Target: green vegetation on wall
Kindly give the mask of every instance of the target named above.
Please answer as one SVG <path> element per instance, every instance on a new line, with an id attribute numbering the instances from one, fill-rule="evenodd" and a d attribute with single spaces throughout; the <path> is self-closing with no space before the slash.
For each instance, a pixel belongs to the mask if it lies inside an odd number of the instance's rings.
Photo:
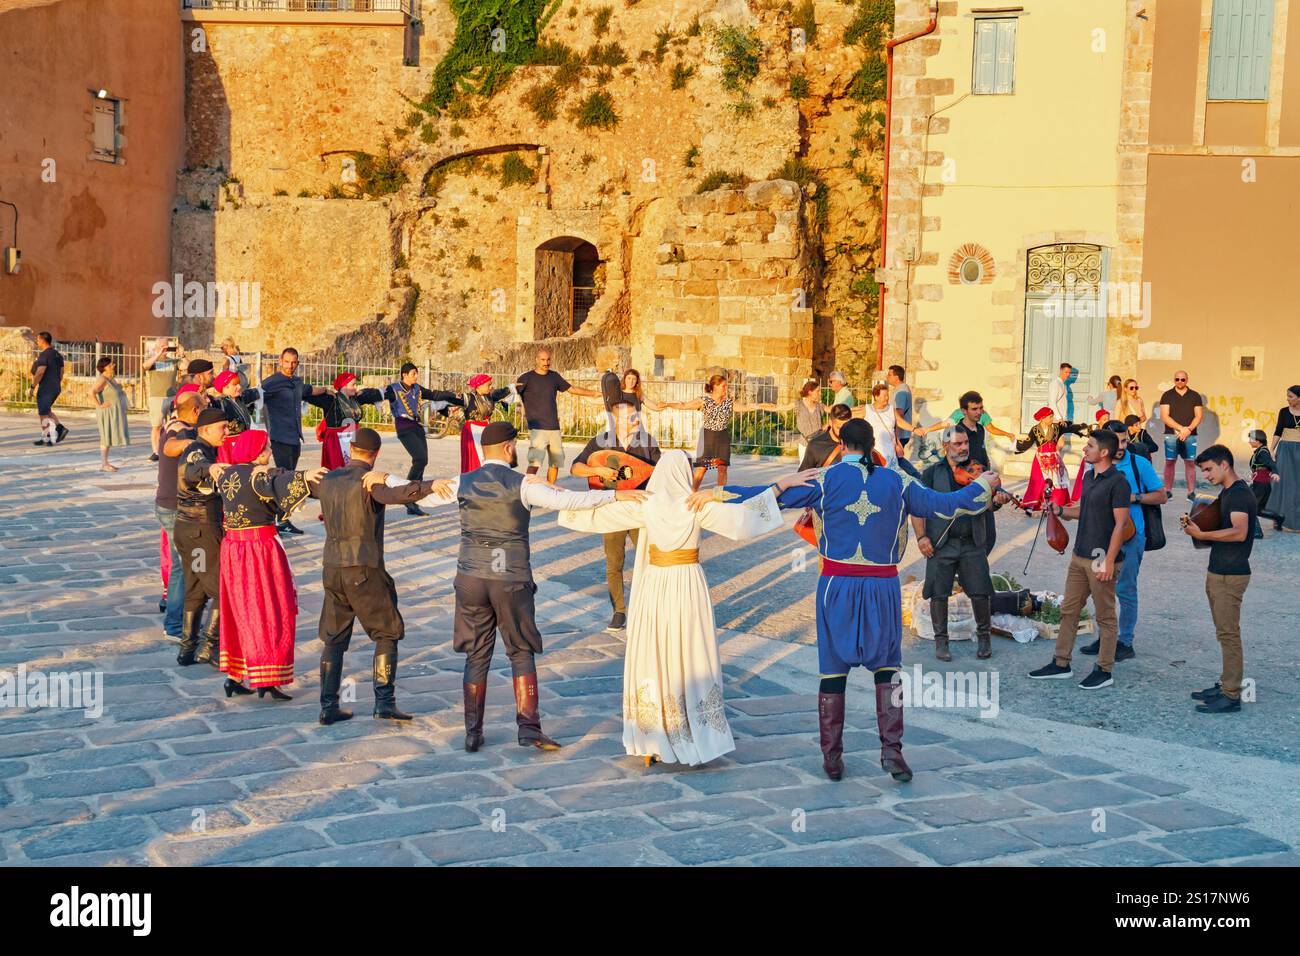
<path id="1" fill-rule="evenodd" d="M 449 50 L 435 70 L 431 90 L 422 106 L 432 110 L 444 110 L 460 92 L 475 92 L 490 97 L 504 82 L 516 66 L 532 62 L 540 34 L 562 0 L 450 0 L 451 9 L 457 21 L 456 32 Z"/>

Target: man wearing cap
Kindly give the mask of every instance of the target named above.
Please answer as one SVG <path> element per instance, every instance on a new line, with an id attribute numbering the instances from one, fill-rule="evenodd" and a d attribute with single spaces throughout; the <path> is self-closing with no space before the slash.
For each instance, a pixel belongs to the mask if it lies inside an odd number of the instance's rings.
<path id="1" fill-rule="evenodd" d="M 418 366 L 408 361 L 401 366 L 398 382 L 391 383 L 384 389 L 382 397 L 389 402 L 397 437 L 411 458 L 411 465 L 407 475 L 407 481 L 421 481 L 428 462 L 428 446 L 426 433 L 420 419 L 421 401 L 428 401 L 440 408 L 452 403 L 460 404 L 454 392 L 427 388 L 420 384 Z M 414 501 L 407 501 L 406 506 L 407 513 L 418 516 L 426 514 Z"/>
<path id="2" fill-rule="evenodd" d="M 398 608 L 395 584 L 383 565 L 384 506 L 417 501 L 436 491 L 450 498 L 450 483 L 428 481 L 402 483 L 396 488 L 386 484 L 387 475 L 373 470 L 381 445 L 380 435 L 370 428 L 360 428 L 352 442 L 349 464 L 328 473 L 309 493 L 320 500 L 326 535 L 323 559 L 324 600 L 318 633 L 323 645 L 320 659 L 321 697 L 320 723 L 326 725 L 353 717 L 351 712 L 338 708 L 343 658 L 350 642 L 355 621 L 359 619 L 373 643 L 374 716 L 383 719 L 409 720 L 411 716 L 397 709 L 395 702 L 397 643 L 404 635 L 404 623 Z"/>
<path id="3" fill-rule="evenodd" d="M 174 417 L 165 422 L 159 441 L 159 457 L 155 511 L 170 558 L 170 566 L 162 571 L 166 592 L 166 615 L 164 619 L 164 631 L 167 636 L 180 638 L 182 634 L 182 616 L 185 592 L 182 559 L 175 538 L 175 526 L 178 504 L 178 458 L 198 436 L 195 428 L 201 409 L 199 396 L 192 391 L 177 397 Z"/>
<path id="4" fill-rule="evenodd" d="M 376 388 L 358 389 L 356 376 L 349 372 L 342 372 L 332 381 L 333 393 L 330 402 L 323 406 L 325 415 L 315 431 L 321 443 L 322 466 L 331 470 L 342 467 L 349 462 L 349 448 L 363 415 L 362 406 L 367 404 L 376 405 L 384 400 L 384 393 Z"/>
<path id="5" fill-rule="evenodd" d="M 516 428 L 505 421 L 486 424 L 481 435 L 484 465 L 460 476 L 456 490 L 462 530 L 455 582 L 456 612 L 453 636 L 453 649 L 467 655 L 463 683 L 467 751 L 476 752 L 484 742 L 483 728 L 487 677 L 499 628 L 513 673 L 519 744 L 549 751 L 561 746 L 541 731 L 534 655 L 544 650 L 535 619 L 535 583 L 531 572 L 529 536 L 531 508 L 587 510 L 615 500 L 645 500 L 647 491 L 568 491 L 516 471 Z"/>
<path id="6" fill-rule="evenodd" d="M 301 421 L 303 401 L 324 408 L 328 402 L 328 390 L 322 386 L 307 385 L 298 375 L 299 357 L 297 349 L 287 348 L 282 351 L 277 371 L 260 382 L 274 462 L 277 467 L 295 471 L 301 451 L 302 437 Z M 301 534 L 301 530 L 286 519 L 277 526 L 280 533 Z"/>
<path id="7" fill-rule="evenodd" d="M 209 467 L 218 461 L 217 450 L 224 441 L 227 425 L 226 413 L 218 408 L 205 408 L 196 419 L 197 437 L 181 452 L 177 467 L 177 512 L 174 527 L 175 543 L 181 557 L 184 576 L 184 607 L 177 664 L 185 666 L 199 662 L 218 663 L 220 546 L 222 537 L 222 506 Z M 196 654 L 203 611 L 209 600 L 214 602 L 202 649 Z"/>

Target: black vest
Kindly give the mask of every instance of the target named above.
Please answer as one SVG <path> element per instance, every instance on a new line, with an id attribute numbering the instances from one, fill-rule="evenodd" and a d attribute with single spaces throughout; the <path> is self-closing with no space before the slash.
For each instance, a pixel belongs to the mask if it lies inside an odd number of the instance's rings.
<path id="1" fill-rule="evenodd" d="M 987 553 L 992 549 L 996 535 L 995 518 L 990 505 L 983 513 L 971 516 L 963 516 L 956 519 L 930 518 L 925 519 L 925 532 L 935 547 L 941 547 L 940 537 L 945 545 L 956 537 L 958 527 L 949 528 L 950 524 L 954 525 L 958 522 L 969 522 L 973 542 Z M 928 466 L 922 473 L 922 482 L 934 491 L 945 493 L 960 490 L 945 459 Z"/>
<path id="2" fill-rule="evenodd" d="M 212 481 L 207 472 L 207 467 L 217 461 L 217 448 L 197 438 L 182 451 L 177 462 L 177 517 L 182 520 L 218 524 L 222 522 L 222 511 L 221 500 Z"/>
<path id="3" fill-rule="evenodd" d="M 369 465 L 358 460 L 345 467 L 330 471 L 319 483 L 315 495 L 320 501 L 326 532 L 322 564 L 331 567 L 366 567 L 383 569 L 384 506 L 376 502 L 365 490 L 361 479 L 370 469 Z"/>
<path id="4" fill-rule="evenodd" d="M 458 494 L 459 510 L 462 532 L 457 571 L 468 576 L 500 581 L 531 581 L 529 538 L 530 511 L 521 501 L 520 492 L 524 476 L 503 465 L 487 464 L 460 477 Z"/>

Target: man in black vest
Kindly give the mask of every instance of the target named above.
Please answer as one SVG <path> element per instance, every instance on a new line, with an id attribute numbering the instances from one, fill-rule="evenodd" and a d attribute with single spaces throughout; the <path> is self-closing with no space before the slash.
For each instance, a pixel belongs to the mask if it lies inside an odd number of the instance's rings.
<path id="1" fill-rule="evenodd" d="M 384 506 L 414 502 L 436 492 L 450 496 L 450 483 L 431 481 L 402 483 L 400 487 L 388 487 L 385 474 L 372 470 L 381 445 L 380 435 L 370 428 L 360 428 L 352 443 L 350 464 L 328 473 L 310 492 L 320 500 L 326 532 L 323 560 L 324 601 L 318 633 L 323 645 L 320 664 L 321 688 L 321 725 L 352 718 L 352 712 L 338 708 L 343 658 L 351 639 L 354 623 L 358 618 L 375 645 L 373 664 L 374 716 L 383 719 L 410 720 L 411 716 L 397 709 L 395 702 L 397 643 L 404 635 L 404 623 L 399 611 L 395 583 L 385 569 L 383 557 Z"/>
<path id="2" fill-rule="evenodd" d="M 976 515 L 963 515 L 953 519 L 911 517 L 920 550 L 927 560 L 922 596 L 929 600 L 931 620 L 934 628 L 936 659 L 949 662 L 948 604 L 956 578 L 971 601 L 977 628 L 977 658 L 991 658 L 991 606 L 993 590 L 988 560 L 995 538 L 994 513 L 1008 498 L 999 491 L 994 497 L 992 508 Z M 946 493 L 961 489 L 955 474 L 970 462 L 970 441 L 967 432 L 952 424 L 944 430 L 942 438 L 945 458 L 923 470 L 921 482 L 935 491 Z"/>
<path id="3" fill-rule="evenodd" d="M 218 408 L 206 408 L 199 414 L 196 423 L 197 437 L 181 452 L 177 465 L 177 508 L 174 530 L 175 546 L 180 554 L 184 578 L 184 608 L 177 664 L 186 666 L 199 662 L 218 666 L 220 545 L 223 536 L 222 505 L 209 467 L 217 462 L 217 451 L 225 438 L 227 423 L 225 412 Z M 196 655 L 203 610 L 210 599 L 213 604 L 202 650 Z"/>
<path id="4" fill-rule="evenodd" d="M 506 421 L 487 424 L 481 436 L 484 465 L 460 476 L 457 493 L 462 531 L 455 583 L 456 608 L 453 649 L 467 655 L 464 676 L 466 751 L 475 752 L 482 746 L 487 676 L 499 628 L 512 666 L 519 744 L 545 750 L 558 750 L 560 745 L 541 732 L 534 654 L 542 652 L 542 640 L 535 621 L 534 597 L 536 590 L 530 563 L 529 528 L 532 507 L 554 510 L 594 508 L 614 500 L 642 500 L 649 496 L 644 490 L 572 492 L 516 472 L 516 429 Z"/>

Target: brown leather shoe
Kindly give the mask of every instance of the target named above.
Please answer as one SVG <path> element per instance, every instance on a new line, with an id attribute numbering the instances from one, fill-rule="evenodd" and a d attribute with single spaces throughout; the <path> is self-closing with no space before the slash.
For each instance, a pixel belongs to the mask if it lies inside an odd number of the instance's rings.
<path id="1" fill-rule="evenodd" d="M 486 694 L 486 682 L 477 684 L 463 683 L 463 690 L 465 725 L 466 730 L 464 748 L 467 752 L 477 752 L 484 742 L 483 728 Z"/>
<path id="2" fill-rule="evenodd" d="M 520 746 L 532 746 L 545 751 L 561 750 L 561 745 L 541 732 L 536 673 L 514 677 L 514 689 L 517 712 L 518 740 Z"/>
<path id="3" fill-rule="evenodd" d="M 818 705 L 820 744 L 823 755 L 823 768 L 830 780 L 839 781 L 843 774 L 843 766 L 842 755 L 843 751 L 842 738 L 845 713 L 845 694 L 818 693 Z"/>
<path id="4" fill-rule="evenodd" d="M 881 766 L 900 782 L 909 782 L 913 775 L 902 754 L 903 718 L 903 707 L 901 701 L 894 703 L 894 691 L 900 685 L 896 683 L 875 685 L 877 718 L 881 745 Z"/>

